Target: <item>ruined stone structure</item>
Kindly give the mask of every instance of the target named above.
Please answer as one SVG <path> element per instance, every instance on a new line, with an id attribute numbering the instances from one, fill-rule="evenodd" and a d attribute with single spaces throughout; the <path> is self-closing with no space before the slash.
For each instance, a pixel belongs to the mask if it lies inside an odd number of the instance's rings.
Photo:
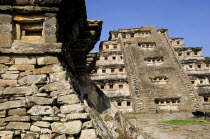
<path id="1" fill-rule="evenodd" d="M 112 100 L 115 105 L 125 111 L 146 112 L 162 112 L 167 111 L 171 112 L 176 111 L 191 111 L 197 109 L 202 109 L 201 100 L 202 98 L 204 104 L 209 104 L 209 75 L 209 60 L 205 60 L 201 53 L 201 48 L 199 47 L 194 48 L 190 47 L 185 47 L 183 40 L 183 38 L 171 38 L 168 36 L 167 29 L 155 29 L 154 26 L 144 26 L 139 28 L 121 29 L 114 31 L 110 31 L 110 37 L 108 41 L 102 41 L 100 47 L 100 51 L 98 55 L 98 59 L 96 63 L 96 67 L 92 74 L 92 78 L 96 83 Z M 119 90 L 120 86 L 124 89 L 125 87 L 126 93 Z M 121 84 L 127 84 L 124 86 Z"/>
<path id="2" fill-rule="evenodd" d="M 103 138 L 110 139 L 114 138 L 125 139 L 137 139 L 139 135 L 133 127 L 121 114 L 118 110 L 95 84 L 90 79 L 89 74 L 94 66 L 96 59 L 96 52 L 89 52 L 99 39 L 102 25 L 102 21 L 96 20 L 87 20 L 85 5 L 84 0 L 0 0 L 0 96 L 0 135 L 1 139 L 10 139 L 15 138 L 30 139 L 34 139 L 38 138 L 43 139 L 72 139 L 76 138 L 83 139 L 90 139 Z"/>

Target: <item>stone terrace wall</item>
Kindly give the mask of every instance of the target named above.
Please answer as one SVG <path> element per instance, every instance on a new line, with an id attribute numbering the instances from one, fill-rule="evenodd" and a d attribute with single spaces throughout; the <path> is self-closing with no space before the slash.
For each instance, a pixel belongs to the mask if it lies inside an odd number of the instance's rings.
<path id="1" fill-rule="evenodd" d="M 90 117 L 89 108 L 80 102 L 78 94 L 74 89 L 71 82 L 72 74 L 67 69 L 64 63 L 55 56 L 1 56 L 0 59 L 1 66 L 0 73 L 1 76 L 0 83 L 1 96 L 0 101 L 0 124 L 0 135 L 3 138 L 10 138 L 14 137 L 23 138 L 38 138 L 43 139 L 55 137 L 55 138 L 80 137 L 80 139 L 84 139 L 88 136 L 91 138 L 96 138 L 98 131 L 94 128 L 93 123 L 94 120 Z"/>

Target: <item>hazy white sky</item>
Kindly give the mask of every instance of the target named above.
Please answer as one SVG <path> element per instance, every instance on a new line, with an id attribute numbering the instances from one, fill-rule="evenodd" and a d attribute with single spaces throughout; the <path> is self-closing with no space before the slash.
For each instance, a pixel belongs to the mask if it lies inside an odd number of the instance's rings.
<path id="1" fill-rule="evenodd" d="M 169 35 L 172 37 L 185 37 L 185 45 L 189 47 L 204 47 L 203 52 L 203 56 L 210 56 L 210 0 L 86 0 L 88 19 L 99 19 L 104 21 L 102 33 L 101 40 L 107 40 L 109 36 L 109 30 L 116 30 L 119 28 L 130 28 L 139 27 L 145 25 L 154 25 L 158 28 L 165 28 L 169 29 Z M 94 50 L 98 50 L 98 43 L 94 49 Z"/>

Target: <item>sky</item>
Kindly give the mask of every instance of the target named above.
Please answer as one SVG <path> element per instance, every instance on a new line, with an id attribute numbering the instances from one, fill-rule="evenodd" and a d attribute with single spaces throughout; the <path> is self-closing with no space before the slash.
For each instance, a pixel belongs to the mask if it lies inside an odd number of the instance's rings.
<path id="1" fill-rule="evenodd" d="M 170 37 L 185 38 L 184 42 L 187 47 L 203 47 L 203 56 L 210 56 L 210 0 L 85 0 L 86 2 L 88 19 L 93 20 L 103 20 L 103 27 L 100 41 L 108 40 L 109 35 L 109 31 L 113 30 L 117 30 L 120 28 L 124 29 L 129 28 L 133 28 L 140 27 L 144 25 L 153 25 L 157 28 L 167 28 Z M 93 50 L 98 51 L 99 42 L 98 42 Z"/>

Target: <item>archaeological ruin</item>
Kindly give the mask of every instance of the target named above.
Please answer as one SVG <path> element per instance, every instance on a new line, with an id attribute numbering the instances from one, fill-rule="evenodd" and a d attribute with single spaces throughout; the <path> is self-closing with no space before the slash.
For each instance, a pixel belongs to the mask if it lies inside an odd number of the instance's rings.
<path id="1" fill-rule="evenodd" d="M 210 107 L 210 89 L 209 85 L 210 65 L 210 60 L 203 57 L 202 54 L 202 47 L 186 47 L 182 38 L 170 38 L 167 29 L 155 29 L 154 26 L 143 26 L 139 28 L 121 29 L 110 32 L 110 36 L 108 41 L 101 41 L 100 48 L 97 58 L 96 67 L 92 72 L 91 77 L 95 82 L 120 110 L 124 112 L 156 113 L 163 112 L 176 112 L 200 110 L 208 110 Z"/>
<path id="2" fill-rule="evenodd" d="M 127 121 L 104 93 L 95 84 L 91 79 L 89 75 L 95 66 L 97 56 L 97 52 L 90 52 L 100 37 L 102 25 L 102 21 L 98 20 L 87 20 L 86 9 L 84 0 L 0 0 L 0 122 L 0 135 L 1 139 L 60 139 L 100 139 L 98 138 L 111 139 L 115 138 L 122 139 L 134 139 L 142 137 L 132 125 Z M 125 83 L 125 88 L 128 88 L 128 83 Z"/>

